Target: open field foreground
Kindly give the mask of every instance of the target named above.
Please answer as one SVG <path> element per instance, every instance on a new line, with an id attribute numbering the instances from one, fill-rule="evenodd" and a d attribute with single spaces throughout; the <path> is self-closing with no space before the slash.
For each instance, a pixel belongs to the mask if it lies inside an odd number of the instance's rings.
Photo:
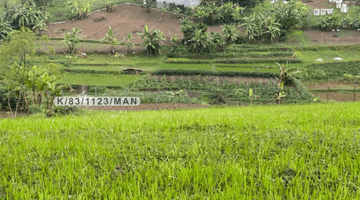
<path id="1" fill-rule="evenodd" d="M 331 103 L 329 104 L 281 106 L 267 106 L 169 111 L 120 112 L 90 111 L 87 115 L 45 118 L 38 115 L 13 119 L 0 119 L 1 150 L 0 155 L 0 196 L 4 199 L 238 199 L 360 199 L 360 157 L 359 153 L 360 135 L 360 103 Z"/>

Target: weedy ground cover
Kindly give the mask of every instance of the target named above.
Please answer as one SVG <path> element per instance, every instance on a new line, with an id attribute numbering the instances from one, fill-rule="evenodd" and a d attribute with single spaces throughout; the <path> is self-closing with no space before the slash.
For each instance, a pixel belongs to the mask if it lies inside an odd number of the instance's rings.
<path id="1" fill-rule="evenodd" d="M 89 85 L 110 86 L 123 86 L 135 81 L 141 77 L 142 76 L 134 75 L 124 75 L 92 74 L 78 74 L 64 73 L 62 77 L 59 82 L 61 84 L 85 85 Z"/>
<path id="2" fill-rule="evenodd" d="M 357 75 L 360 73 L 360 61 L 352 61 L 348 62 L 337 62 L 333 63 L 315 64 L 307 66 L 307 71 L 308 75 L 307 79 L 315 81 L 340 80 L 344 79 L 344 74 L 348 74 Z"/>
<path id="3" fill-rule="evenodd" d="M 12 119 L 0 119 L 1 147 L 0 153 L 1 175 L 0 193 L 2 198 L 27 199 L 53 198 L 86 199 L 192 199 L 196 198 L 235 199 L 359 199 L 360 167 L 359 145 L 360 141 L 360 103 L 332 103 L 328 104 L 280 106 L 266 106 L 169 111 L 125 112 L 91 112 L 84 116 L 73 116 L 46 118 L 40 116 Z"/>

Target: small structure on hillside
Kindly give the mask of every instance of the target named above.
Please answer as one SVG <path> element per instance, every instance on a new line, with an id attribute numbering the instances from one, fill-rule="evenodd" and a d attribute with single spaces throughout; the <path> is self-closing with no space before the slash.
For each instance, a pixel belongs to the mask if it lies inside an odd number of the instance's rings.
<path id="1" fill-rule="evenodd" d="M 327 14 L 329 15 L 333 14 L 333 10 L 335 9 L 327 9 Z"/>
<path id="2" fill-rule="evenodd" d="M 341 7 L 341 13 L 347 13 L 348 11 L 348 7 Z"/>
<path id="3" fill-rule="evenodd" d="M 314 9 L 313 12 L 314 16 L 319 16 L 319 14 L 320 10 L 318 9 Z"/>
<path id="4" fill-rule="evenodd" d="M 181 5 L 181 4 L 185 6 L 186 7 L 195 7 L 200 4 L 201 0 L 157 0 L 157 7 L 162 8 L 164 8 L 164 3 L 165 1 L 167 6 L 171 3 L 175 3 L 177 5 Z M 146 2 L 147 1 L 143 0 L 144 4 L 146 4 Z"/>
<path id="5" fill-rule="evenodd" d="M 322 15 L 326 15 L 327 13 L 327 9 L 320 9 L 320 14 Z"/>

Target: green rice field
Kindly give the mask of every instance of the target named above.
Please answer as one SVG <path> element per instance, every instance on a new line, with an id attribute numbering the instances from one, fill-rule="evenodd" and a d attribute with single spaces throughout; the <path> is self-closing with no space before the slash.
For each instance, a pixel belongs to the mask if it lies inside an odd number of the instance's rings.
<path id="1" fill-rule="evenodd" d="M 37 115 L 12 119 L 0 119 L 1 148 L 0 153 L 0 198 L 7 199 L 241 199 L 360 199 L 360 157 L 359 153 L 360 133 L 360 103 L 330 103 L 323 104 L 280 106 L 268 106 L 216 108 L 189 110 L 165 111 L 119 112 L 93 111 L 84 115 L 47 118 Z"/>

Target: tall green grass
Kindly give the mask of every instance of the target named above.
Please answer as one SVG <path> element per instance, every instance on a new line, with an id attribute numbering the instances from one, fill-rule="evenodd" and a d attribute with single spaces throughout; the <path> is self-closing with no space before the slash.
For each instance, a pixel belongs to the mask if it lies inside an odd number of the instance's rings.
<path id="1" fill-rule="evenodd" d="M 327 104 L 286 106 L 268 106 L 174 111 L 118 112 L 92 112 L 85 116 L 74 116 L 47 118 L 36 116 L 28 118 L 8 119 L 0 119 L 0 178 L 0 195 L 6 199 L 172 199 L 359 199 L 360 169 L 359 143 L 360 139 L 360 103 Z"/>

